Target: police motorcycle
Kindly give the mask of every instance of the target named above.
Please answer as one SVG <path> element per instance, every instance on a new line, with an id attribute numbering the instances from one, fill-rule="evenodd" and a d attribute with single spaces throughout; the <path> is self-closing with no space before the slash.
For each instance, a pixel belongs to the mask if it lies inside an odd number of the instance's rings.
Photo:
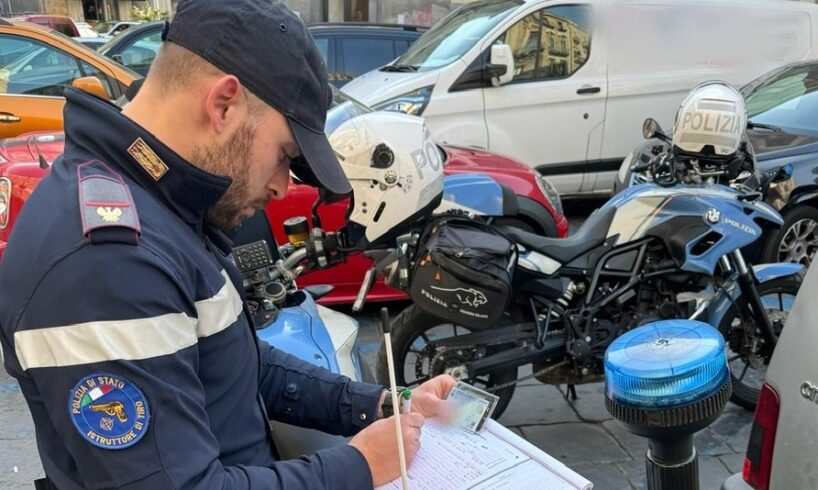
<path id="1" fill-rule="evenodd" d="M 625 189 L 592 214 L 572 237 L 556 240 L 509 228 L 488 226 L 469 219 L 432 220 L 409 246 L 412 259 L 408 291 L 414 303 L 400 313 L 391 326 L 398 382 L 410 386 L 444 372 L 483 387 L 501 397 L 494 416 L 505 410 L 519 381 L 533 377 L 546 384 L 567 385 L 574 396 L 574 385 L 598 381 L 603 377 L 603 354 L 612 341 L 632 328 L 662 319 L 680 318 L 699 319 L 717 327 L 729 341 L 734 403 L 754 409 L 765 369 L 801 281 L 800 264 L 747 265 L 741 250 L 760 238 L 765 229 L 782 226 L 782 218 L 753 188 L 712 183 L 671 186 L 650 183 Z M 718 148 L 729 141 L 723 134 L 712 140 L 701 134 L 698 140 Z M 533 374 L 518 379 L 518 368 L 531 365 Z M 731 141 L 733 154 L 740 144 L 737 130 Z M 386 360 L 382 352 L 378 369 L 383 372 Z M 689 110 L 701 111 L 694 103 Z"/>

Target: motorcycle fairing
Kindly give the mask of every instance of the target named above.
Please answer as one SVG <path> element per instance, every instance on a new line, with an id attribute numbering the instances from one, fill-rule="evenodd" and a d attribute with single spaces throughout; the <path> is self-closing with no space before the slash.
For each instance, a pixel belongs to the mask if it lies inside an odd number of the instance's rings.
<path id="1" fill-rule="evenodd" d="M 333 354 L 333 344 L 315 303 L 309 295 L 300 291 L 292 294 L 294 306 L 282 308 L 275 322 L 264 328 L 256 331 L 258 338 L 299 358 L 335 372 L 340 372 L 337 360 Z"/>
<path id="2" fill-rule="evenodd" d="M 626 189 L 602 207 L 616 207 L 616 213 L 608 232 L 608 238 L 615 238 L 615 245 L 625 244 L 647 236 L 653 236 L 664 240 L 674 258 L 680 265 L 680 270 L 711 275 L 719 259 L 723 256 L 756 241 L 761 235 L 760 223 L 769 223 L 779 226 L 784 223 L 779 214 L 767 204 L 760 202 L 738 200 L 739 192 L 722 185 L 661 187 L 651 183 Z"/>
<path id="3" fill-rule="evenodd" d="M 462 210 L 480 216 L 503 216 L 505 207 L 509 205 L 505 201 L 503 187 L 486 174 L 459 174 L 444 177 L 443 186 L 443 201 L 435 211 L 435 215 L 452 210 Z"/>

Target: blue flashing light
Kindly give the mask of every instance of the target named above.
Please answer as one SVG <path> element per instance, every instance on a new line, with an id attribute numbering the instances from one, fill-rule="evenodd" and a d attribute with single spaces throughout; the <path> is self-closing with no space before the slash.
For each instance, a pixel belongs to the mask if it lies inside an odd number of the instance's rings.
<path id="1" fill-rule="evenodd" d="M 620 404 L 650 409 L 660 409 L 681 406 L 704 399 L 718 392 L 730 378 L 724 339 L 718 330 L 706 323 L 690 320 L 666 320 L 648 324 L 630 331 L 616 339 L 607 349 L 604 360 L 607 397 Z"/>

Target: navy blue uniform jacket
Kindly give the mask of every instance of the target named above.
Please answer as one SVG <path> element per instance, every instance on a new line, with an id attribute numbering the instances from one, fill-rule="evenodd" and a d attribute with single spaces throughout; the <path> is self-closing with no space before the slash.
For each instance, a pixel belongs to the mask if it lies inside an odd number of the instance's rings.
<path id="1" fill-rule="evenodd" d="M 342 435 L 352 435 L 376 419 L 381 386 L 357 383 L 296 358 L 257 340 L 243 305 L 240 275 L 228 257 L 230 241 L 202 221 L 206 211 L 225 193 L 230 181 L 192 166 L 109 103 L 70 89 L 65 110 L 66 150 L 29 199 L 16 224 L 0 270 L 0 333 L 6 370 L 18 380 L 33 417 L 40 456 L 49 481 L 60 490 L 114 487 L 132 489 L 371 489 L 371 474 L 361 453 L 351 446 L 334 447 L 297 460 L 278 461 L 267 420 L 272 419 Z"/>

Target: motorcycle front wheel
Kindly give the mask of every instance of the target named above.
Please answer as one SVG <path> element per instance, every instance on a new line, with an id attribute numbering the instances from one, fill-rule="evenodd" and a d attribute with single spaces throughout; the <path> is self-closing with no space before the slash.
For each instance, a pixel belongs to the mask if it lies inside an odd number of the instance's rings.
<path id="1" fill-rule="evenodd" d="M 755 321 L 748 312 L 746 299 L 742 295 L 732 305 L 718 327 L 726 339 L 728 363 L 731 371 L 733 388 L 731 401 L 749 410 L 755 409 L 766 374 L 769 361 L 758 354 L 763 339 Z M 777 335 L 781 333 L 801 284 L 802 277 L 800 274 L 781 278 L 755 285 L 770 320 Z"/>
<path id="2" fill-rule="evenodd" d="M 430 342 L 472 333 L 471 329 L 451 323 L 424 312 L 415 305 L 410 305 L 391 322 L 391 336 L 395 367 L 396 381 L 398 385 L 414 387 L 438 375 L 446 373 L 446 367 L 455 367 L 468 361 L 467 354 L 455 351 L 445 360 L 445 366 L 435 370 L 431 369 L 431 360 L 424 350 Z M 472 379 L 460 379 L 465 382 L 484 390 L 499 385 L 517 380 L 517 368 L 510 368 Z M 515 384 L 493 392 L 499 399 L 492 416 L 495 419 L 499 418 L 508 406 L 514 393 Z M 389 385 L 385 350 L 381 347 L 378 360 L 378 377 L 381 384 Z"/>

